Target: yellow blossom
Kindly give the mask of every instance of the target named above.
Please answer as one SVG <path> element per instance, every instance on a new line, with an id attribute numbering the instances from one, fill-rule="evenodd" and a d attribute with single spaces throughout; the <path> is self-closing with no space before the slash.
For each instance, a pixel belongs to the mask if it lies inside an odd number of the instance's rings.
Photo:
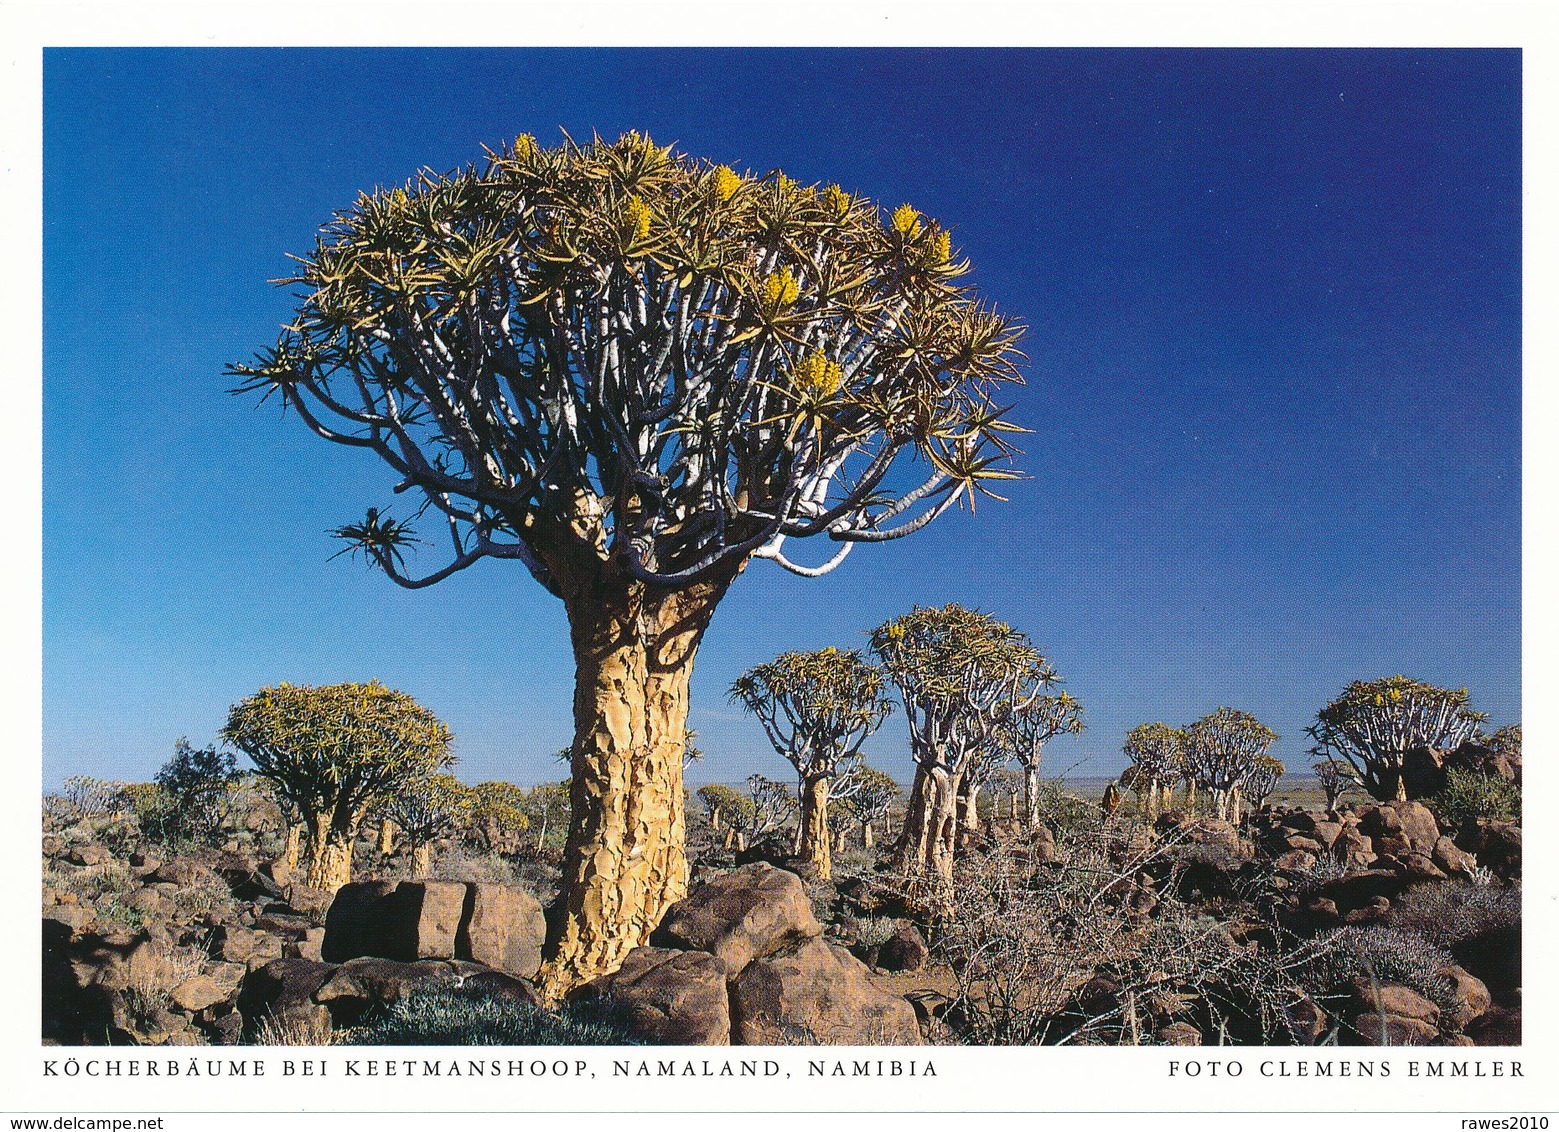
<path id="1" fill-rule="evenodd" d="M 631 226 L 635 239 L 643 241 L 649 235 L 651 212 L 649 208 L 637 195 L 629 196 L 626 212 L 628 221 Z"/>
<path id="2" fill-rule="evenodd" d="M 783 268 L 770 274 L 764 281 L 760 294 L 760 304 L 766 313 L 772 314 L 793 304 L 799 296 L 799 283 L 787 268 Z"/>
<path id="3" fill-rule="evenodd" d="M 725 165 L 719 165 L 714 172 L 714 189 L 716 197 L 721 201 L 727 201 L 731 199 L 742 185 L 742 180 L 735 172 Z"/>
<path id="4" fill-rule="evenodd" d="M 538 151 L 536 140 L 533 135 L 527 133 L 517 136 L 514 145 L 514 156 L 522 160 L 530 160 L 535 157 Z"/>
<path id="5" fill-rule="evenodd" d="M 851 202 L 849 194 L 845 192 L 836 184 L 830 184 L 823 193 L 823 202 L 836 217 L 843 218 L 848 212 Z"/>
<path id="6" fill-rule="evenodd" d="M 794 376 L 797 385 L 803 390 L 828 396 L 834 394 L 842 383 L 842 370 L 838 363 L 830 360 L 823 355 L 815 352 L 806 356 L 796 368 Z"/>
<path id="7" fill-rule="evenodd" d="M 890 218 L 892 228 L 901 235 L 907 238 L 912 238 L 918 235 L 921 229 L 921 217 L 918 211 L 912 206 L 906 203 L 895 209 Z"/>
<path id="8" fill-rule="evenodd" d="M 933 253 L 933 259 L 936 264 L 940 265 L 948 263 L 951 257 L 951 240 L 949 231 L 941 230 L 935 238 Z"/>

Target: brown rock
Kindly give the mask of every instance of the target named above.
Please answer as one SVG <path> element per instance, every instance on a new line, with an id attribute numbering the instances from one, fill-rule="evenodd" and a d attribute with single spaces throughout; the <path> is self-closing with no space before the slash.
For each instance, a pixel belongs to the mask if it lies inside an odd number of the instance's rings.
<path id="1" fill-rule="evenodd" d="M 1475 855 L 1479 865 L 1489 869 L 1502 878 L 1513 879 L 1521 875 L 1522 841 L 1520 826 L 1511 823 L 1479 819 L 1475 824 L 1469 825 L 1459 831 L 1456 841 L 1457 846 Z"/>
<path id="2" fill-rule="evenodd" d="M 337 968 L 331 965 L 299 959 L 276 959 L 249 972 L 242 983 L 237 1005 L 245 1020 L 246 1028 L 252 1032 L 264 1023 L 318 1038 L 321 1044 L 329 1036 L 331 1027 L 330 1013 L 327 1007 L 314 1001 L 313 995 Z"/>
<path id="3" fill-rule="evenodd" d="M 1452 1029 L 1464 1029 L 1471 1023 L 1485 1014 L 1492 1004 L 1492 998 L 1486 985 L 1479 979 L 1458 965 L 1451 965 L 1440 972 L 1453 982 L 1452 1008 L 1443 1021 Z"/>
<path id="4" fill-rule="evenodd" d="M 225 961 L 239 963 L 243 962 L 256 951 L 259 934 L 252 930 L 234 925 L 226 925 L 216 929 L 213 936 L 215 954 Z"/>
<path id="5" fill-rule="evenodd" d="M 236 993 L 236 987 L 223 988 L 207 975 L 197 975 L 178 984 L 171 992 L 170 996 L 175 1007 L 188 1013 L 196 1013 L 216 1004 L 223 1002 Z"/>
<path id="6" fill-rule="evenodd" d="M 1316 821 L 1310 834 L 1325 848 L 1330 849 L 1341 835 L 1344 827 L 1342 823 L 1329 821 Z"/>
<path id="7" fill-rule="evenodd" d="M 1284 838 L 1283 843 L 1290 850 L 1295 850 L 1317 855 L 1323 851 L 1325 846 L 1322 842 L 1312 837 L 1299 834 L 1293 834 Z"/>
<path id="8" fill-rule="evenodd" d="M 1398 861 L 1399 869 L 1404 877 L 1412 884 L 1431 880 L 1443 880 L 1447 875 L 1425 854 L 1415 851 L 1410 851 L 1400 856 Z"/>
<path id="9" fill-rule="evenodd" d="M 1161 1027 L 1155 1034 L 1155 1038 L 1159 1045 L 1180 1046 L 1199 1046 L 1203 1044 L 1201 1032 L 1192 1024 L 1180 1022 Z"/>
<path id="10" fill-rule="evenodd" d="M 522 978 L 533 978 L 539 970 L 546 926 L 542 908 L 534 896 L 515 886 L 475 883 L 470 886 L 469 911 L 457 935 L 455 954 L 460 958 L 475 961 Z"/>
<path id="11" fill-rule="evenodd" d="M 1408 987 L 1397 985 L 1378 986 L 1356 982 L 1353 988 L 1354 998 L 1365 1011 L 1424 1021 L 1432 1026 L 1437 1025 L 1440 1017 L 1439 1007 L 1422 995 Z"/>
<path id="12" fill-rule="evenodd" d="M 1314 864 L 1316 858 L 1313 853 L 1295 849 L 1284 853 L 1275 858 L 1272 863 L 1274 868 L 1281 870 L 1296 871 L 1308 871 Z"/>
<path id="13" fill-rule="evenodd" d="M 141 887 L 124 898 L 125 907 L 135 910 L 147 917 L 168 918 L 174 914 L 175 902 L 153 888 Z"/>
<path id="14" fill-rule="evenodd" d="M 184 858 L 174 858 L 161 864 L 147 877 L 147 883 L 169 883 L 183 888 L 201 884 L 209 884 L 218 880 L 216 871 L 203 864 Z"/>
<path id="15" fill-rule="evenodd" d="M 392 881 L 349 882 L 338 890 L 326 916 L 322 958 L 327 962 L 339 962 L 366 955 L 404 959 L 413 953 L 406 937 L 405 916 L 396 898 L 397 884 Z"/>
<path id="16" fill-rule="evenodd" d="M 75 848 L 70 851 L 66 859 L 79 866 L 98 866 L 108 863 L 112 858 L 112 854 L 105 848 L 96 844 L 89 843 Z"/>
<path id="17" fill-rule="evenodd" d="M 415 958 L 454 958 L 456 954 L 455 942 L 465 911 L 467 888 L 462 882 L 428 880 L 404 882 L 398 887 L 397 896 L 406 903 L 407 909 L 416 908 L 412 941 Z"/>
<path id="18" fill-rule="evenodd" d="M 914 1009 L 904 998 L 877 987 L 867 968 L 847 952 L 814 938 L 784 952 L 751 960 L 730 987 L 734 1044 L 919 1045 L 922 1040 Z"/>
<path id="19" fill-rule="evenodd" d="M 96 923 L 95 912 L 89 907 L 62 903 L 49 909 L 44 919 L 62 924 L 71 932 L 79 932 L 88 930 Z"/>
<path id="20" fill-rule="evenodd" d="M 1300 993 L 1295 1002 L 1285 1008 L 1285 1013 L 1296 1036 L 1305 1044 L 1313 1044 L 1327 1033 L 1330 1020 L 1325 1010 L 1307 995 Z"/>
<path id="21" fill-rule="evenodd" d="M 1476 857 L 1456 846 L 1455 842 L 1448 836 L 1442 836 L 1436 841 L 1431 859 L 1442 869 L 1452 875 L 1468 876 L 1477 864 Z"/>
<path id="22" fill-rule="evenodd" d="M 1496 1006 L 1491 1008 L 1468 1025 L 1467 1034 L 1477 1046 L 1518 1046 L 1522 1044 L 1522 1017 L 1520 1008 L 1505 1008 Z"/>
<path id="23" fill-rule="evenodd" d="M 876 966 L 883 970 L 893 972 L 915 972 L 923 969 L 929 956 L 929 948 L 920 931 L 913 925 L 902 925 L 879 947 Z"/>
<path id="24" fill-rule="evenodd" d="M 404 962 L 374 957 L 361 957 L 349 961 L 335 968 L 313 994 L 315 1002 L 328 1004 L 336 1021 L 354 1021 L 370 1006 L 389 1005 L 399 1000 L 411 985 L 429 982 L 455 985 L 459 980 L 456 972 L 449 963 L 436 960 Z"/>
<path id="25" fill-rule="evenodd" d="M 784 946 L 821 935 L 821 930 L 798 875 L 760 862 L 738 868 L 700 887 L 670 908 L 650 942 L 671 949 L 706 951 L 721 959 L 731 975 L 741 972 L 752 960 L 773 954 Z"/>
<path id="26" fill-rule="evenodd" d="M 586 992 L 609 994 L 636 1034 L 655 1044 L 690 1045 L 730 1045 L 731 1034 L 726 967 L 717 957 L 703 952 L 641 947 L 629 953 L 621 968 Z"/>
<path id="27" fill-rule="evenodd" d="M 1036 826 L 1029 833 L 1029 849 L 1031 862 L 1035 864 L 1051 864 L 1061 860 L 1061 854 L 1056 842 L 1054 834 L 1048 827 Z"/>

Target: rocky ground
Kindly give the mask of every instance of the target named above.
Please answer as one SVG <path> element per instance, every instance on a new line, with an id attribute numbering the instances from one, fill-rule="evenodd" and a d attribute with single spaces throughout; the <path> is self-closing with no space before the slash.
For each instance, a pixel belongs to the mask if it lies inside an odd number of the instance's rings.
<path id="1" fill-rule="evenodd" d="M 364 841 L 359 881 L 330 896 L 295 883 L 262 835 L 237 836 L 223 848 L 158 846 L 111 822 L 82 822 L 43 838 L 44 1039 L 53 1043 L 162 1045 L 430 1040 L 403 1027 L 417 1003 L 438 1005 L 439 1041 L 634 1041 L 680 1044 L 915 1044 L 923 1042 L 1278 1043 L 1502 1045 L 1521 1041 L 1520 826 L 1483 819 L 1443 831 L 1427 806 L 1410 802 L 1262 810 L 1242 826 L 1170 813 L 1151 823 L 1074 804 L 1051 813 L 1039 831 L 992 819 L 966 840 L 953 892 L 933 899 L 896 879 L 880 850 L 841 853 L 833 882 L 821 883 L 792 868 L 787 837 L 771 837 L 735 854 L 707 827 L 692 833 L 693 889 L 615 975 L 582 990 L 560 1015 L 542 1012 L 532 988 L 545 930 L 547 855 L 523 850 L 461 879 L 405 880 Z M 594 1027 L 515 1031 L 493 1022 L 524 1016 L 540 1024 L 589 1016 Z"/>

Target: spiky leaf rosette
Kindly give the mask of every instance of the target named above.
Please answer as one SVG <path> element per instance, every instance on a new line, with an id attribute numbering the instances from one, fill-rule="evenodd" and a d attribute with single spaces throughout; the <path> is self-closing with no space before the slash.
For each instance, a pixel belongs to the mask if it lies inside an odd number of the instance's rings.
<path id="1" fill-rule="evenodd" d="M 1420 749 L 1449 750 L 1475 737 L 1487 716 L 1470 709 L 1467 689 L 1446 689 L 1400 675 L 1369 681 L 1353 681 L 1338 698 L 1319 711 L 1316 724 L 1307 730 L 1323 749 L 1339 754 L 1351 764 L 1366 789 L 1375 797 L 1388 797 L 1395 793 L 1408 752 Z"/>
<path id="2" fill-rule="evenodd" d="M 484 557 L 517 557 L 554 593 L 583 565 L 618 558 L 635 578 L 675 586 L 762 555 L 802 573 L 821 573 L 858 542 L 899 538 L 1014 473 L 1000 387 L 1017 381 L 1019 326 L 976 299 L 946 228 L 907 205 L 888 213 L 836 186 L 802 185 L 778 172 L 755 176 L 684 156 L 635 133 L 544 149 L 526 135 L 475 166 L 363 195 L 325 227 L 291 283 L 304 289 L 294 321 L 253 363 L 231 367 L 243 390 L 277 395 L 323 438 L 375 451 L 447 521 L 453 556 L 448 565 L 416 580 L 406 574 L 401 550 L 413 540 L 405 522 L 375 518 L 337 530 L 401 585 L 427 585 Z M 828 565 L 806 568 L 785 557 L 784 541 L 818 535 L 843 544 Z"/>
<path id="3" fill-rule="evenodd" d="M 1257 805 L 1261 805 L 1277 786 L 1286 772 L 1286 766 L 1275 757 L 1263 754 L 1251 761 L 1239 785 L 1245 794 Z"/>

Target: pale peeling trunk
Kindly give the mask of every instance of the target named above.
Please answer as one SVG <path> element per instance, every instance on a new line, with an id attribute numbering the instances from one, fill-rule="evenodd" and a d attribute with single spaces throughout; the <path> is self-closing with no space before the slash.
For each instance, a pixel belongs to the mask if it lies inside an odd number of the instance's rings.
<path id="1" fill-rule="evenodd" d="M 711 811 L 710 816 L 711 831 L 718 831 L 721 829 L 720 818 L 720 811 L 717 809 Z"/>
<path id="2" fill-rule="evenodd" d="M 829 778 L 817 777 L 802 781 L 802 806 L 799 841 L 799 856 L 803 865 L 811 869 L 819 880 L 831 880 L 832 855 L 828 824 Z"/>
<path id="3" fill-rule="evenodd" d="M 903 871 L 924 874 L 950 884 L 952 878 L 957 822 L 957 802 L 961 776 L 951 774 L 943 767 L 927 767 L 921 763 L 917 768 L 903 828 L 895 853 L 896 864 Z"/>
<path id="4" fill-rule="evenodd" d="M 697 645 L 725 585 L 702 584 L 669 594 L 648 594 L 638 583 L 594 586 L 567 600 L 576 665 L 575 738 L 572 750 L 571 822 L 563 857 L 559 915 L 552 924 L 541 982 L 549 995 L 558 995 L 617 970 L 627 953 L 645 942 L 670 905 L 687 894 L 688 869 L 684 853 L 684 793 L 682 776 L 690 682 Z"/>
<path id="5" fill-rule="evenodd" d="M 418 880 L 427 878 L 431 871 L 432 855 L 432 844 L 420 844 L 414 847 L 411 856 L 411 879 Z"/>
<path id="6" fill-rule="evenodd" d="M 737 831 L 733 828 L 726 830 L 722 845 L 724 849 L 729 850 L 733 848 L 737 835 Z"/>
<path id="7" fill-rule="evenodd" d="M 1037 766 L 1029 765 L 1024 767 L 1024 820 L 1027 828 L 1034 829 L 1040 825 L 1039 810 L 1039 770 Z"/>
<path id="8" fill-rule="evenodd" d="M 874 848 L 874 832 L 872 822 L 868 821 L 863 823 L 862 837 L 863 847 L 868 850 Z"/>
<path id="9" fill-rule="evenodd" d="M 848 848 L 847 831 L 841 828 L 837 833 L 834 840 L 834 847 L 836 854 L 843 854 Z"/>
<path id="10" fill-rule="evenodd" d="M 309 861 L 305 881 L 307 887 L 334 892 L 351 881 L 352 851 L 357 832 L 356 825 L 343 826 L 334 823 L 329 815 L 315 818 L 310 843 Z"/>
<path id="11" fill-rule="evenodd" d="M 1232 823 L 1237 825 L 1241 821 L 1243 802 L 1243 797 L 1240 789 L 1237 787 L 1230 789 L 1228 805 L 1229 813 L 1228 820 Z"/>
<path id="12" fill-rule="evenodd" d="M 976 800 L 977 790 L 972 784 L 971 780 L 966 777 L 959 781 L 955 803 L 955 839 L 958 844 L 967 844 L 967 840 L 978 826 L 978 813 Z"/>
<path id="13" fill-rule="evenodd" d="M 299 866 L 301 858 L 303 837 L 307 827 L 302 823 L 289 823 L 281 860 L 288 873 L 295 873 Z"/>
<path id="14" fill-rule="evenodd" d="M 380 822 L 378 833 L 378 850 L 381 856 L 388 856 L 393 852 L 395 828 L 393 822 L 387 818 Z"/>

